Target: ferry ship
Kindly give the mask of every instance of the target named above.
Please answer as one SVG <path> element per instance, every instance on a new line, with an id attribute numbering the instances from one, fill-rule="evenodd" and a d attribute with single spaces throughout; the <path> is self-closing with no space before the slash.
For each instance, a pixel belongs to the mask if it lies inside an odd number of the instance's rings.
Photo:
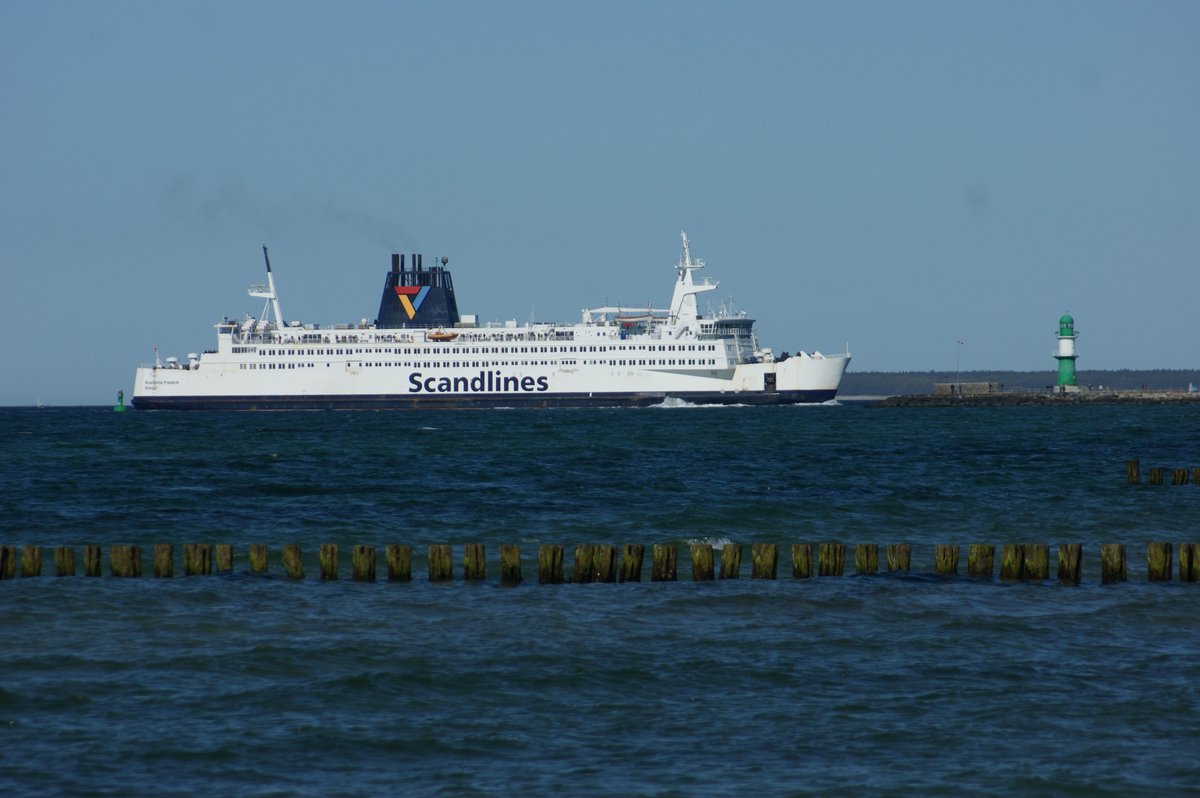
<path id="1" fill-rule="evenodd" d="M 583 310 L 581 320 L 573 324 L 497 322 L 480 324 L 474 315 L 460 314 L 446 257 L 425 268 L 422 255 L 393 254 L 375 322 L 323 326 L 284 320 L 266 245 L 262 246 L 268 283 L 250 287 L 249 296 L 265 300 L 260 316 L 216 323 L 216 349 L 189 354 L 184 362 L 174 357 L 137 368 L 132 403 L 139 410 L 435 409 L 439 408 L 645 406 L 681 401 L 698 404 L 795 404 L 833 401 L 851 355 L 814 352 L 779 353 L 759 346 L 751 317 L 725 309 L 701 313 L 698 297 L 718 288 L 718 283 L 695 277 L 705 262 L 692 258 L 686 232 L 681 233 L 682 249 L 669 308 L 596 307 Z"/>

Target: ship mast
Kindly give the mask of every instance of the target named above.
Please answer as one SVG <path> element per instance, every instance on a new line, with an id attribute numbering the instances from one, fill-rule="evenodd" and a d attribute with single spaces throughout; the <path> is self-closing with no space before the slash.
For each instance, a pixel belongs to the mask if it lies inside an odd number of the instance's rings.
<path id="1" fill-rule="evenodd" d="M 672 321 L 682 326 L 691 325 L 698 317 L 696 294 L 714 290 L 718 285 L 705 280 L 703 284 L 696 284 L 691 273 L 704 267 L 704 261 L 700 259 L 692 260 L 690 253 L 690 245 L 686 232 L 681 230 L 683 257 L 677 267 L 677 280 L 673 294 L 670 311 Z"/>
<path id="2" fill-rule="evenodd" d="M 268 284 L 265 291 L 262 286 L 254 286 L 249 289 L 248 293 L 251 297 L 264 298 L 270 303 L 275 319 L 276 327 L 280 329 L 284 328 L 284 319 L 282 315 L 271 268 L 267 246 L 264 242 L 262 246 L 265 260 Z"/>

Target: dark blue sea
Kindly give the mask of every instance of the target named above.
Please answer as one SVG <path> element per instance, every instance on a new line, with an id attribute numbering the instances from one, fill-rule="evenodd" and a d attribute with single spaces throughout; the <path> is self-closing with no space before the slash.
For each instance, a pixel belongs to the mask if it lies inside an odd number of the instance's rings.
<path id="1" fill-rule="evenodd" d="M 1147 541 L 1200 541 L 1200 486 L 1146 485 L 1149 466 L 1200 467 L 1200 406 L 876 409 L 850 403 L 818 407 L 454 412 L 181 414 L 67 409 L 0 409 L 0 544 L 45 546 L 42 576 L 0 581 L 0 796 L 737 795 L 1200 796 L 1200 584 L 1146 582 Z M 536 556 L 540 543 L 564 544 L 568 574 L 577 543 L 647 544 L 642 583 L 538 585 Z M 791 579 L 791 542 L 880 543 L 912 544 L 911 572 L 856 576 L 849 550 L 845 578 Z M 967 543 L 1050 543 L 1051 580 L 1033 583 L 965 576 Z M 693 583 L 687 543 L 744 543 L 740 579 Z M 233 543 L 233 574 L 182 577 L 182 543 Z M 52 547 L 89 544 L 106 547 L 105 576 L 56 578 Z M 1129 582 L 1100 585 L 1099 543 L 1127 543 Z M 1057 543 L 1083 543 L 1083 584 L 1065 586 L 1054 579 Z M 679 582 L 649 582 L 649 544 L 677 544 Z M 108 576 L 107 546 L 141 545 L 142 578 Z M 383 579 L 383 545 L 413 545 L 412 583 Z M 350 580 L 352 545 L 377 545 L 382 578 L 374 584 Z M 453 544 L 456 580 L 431 584 L 425 576 L 427 546 Z M 780 543 L 778 580 L 751 580 L 749 545 Z M 463 543 L 485 543 L 491 575 L 483 584 L 461 580 Z M 522 546 L 524 585 L 500 585 L 497 551 L 506 542 Z M 342 579 L 318 581 L 316 555 L 320 543 L 340 544 Z M 152 579 L 149 554 L 156 543 L 176 543 L 175 577 Z M 306 552 L 306 579 L 283 578 L 279 546 L 294 541 Z M 933 575 L 933 546 L 963 545 L 958 577 Z M 270 544 L 270 575 L 250 575 L 246 554 L 249 543 Z M 1126 484 L 1127 459 L 1142 461 L 1143 484 Z"/>

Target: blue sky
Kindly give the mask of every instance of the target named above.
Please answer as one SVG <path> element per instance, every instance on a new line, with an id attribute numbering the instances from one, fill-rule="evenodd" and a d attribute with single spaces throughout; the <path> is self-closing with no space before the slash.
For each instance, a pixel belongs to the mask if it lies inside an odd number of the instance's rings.
<path id="1" fill-rule="evenodd" d="M 487 319 L 574 321 L 584 305 L 665 303 L 669 298 L 680 228 L 686 228 L 719 292 L 758 319 L 760 341 L 779 350 L 853 350 L 852 370 L 952 370 L 960 338 L 962 369 L 1052 369 L 1057 318 L 1069 310 L 1081 331 L 1079 368 L 1196 368 L 1200 273 L 1200 2 L 438 2 L 7 2 L 0 4 L 0 305 L 4 319 L 0 404 L 105 404 L 131 384 L 136 364 L 214 346 L 214 321 L 261 309 L 244 288 L 262 280 L 261 242 L 268 241 L 286 316 L 317 324 L 373 318 L 391 251 L 450 257 L 461 309 Z"/>

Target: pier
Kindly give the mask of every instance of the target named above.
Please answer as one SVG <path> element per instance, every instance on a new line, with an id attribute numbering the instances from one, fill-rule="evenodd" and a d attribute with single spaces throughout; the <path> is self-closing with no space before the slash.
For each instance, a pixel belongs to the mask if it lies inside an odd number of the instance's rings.
<path id="1" fill-rule="evenodd" d="M 979 407 L 1117 405 L 1172 405 L 1177 404 L 1200 405 L 1200 392 L 1176 391 L 1144 391 L 1140 390 L 1059 392 L 1053 391 L 1014 391 L 908 394 L 888 397 L 867 403 L 867 407 Z"/>

